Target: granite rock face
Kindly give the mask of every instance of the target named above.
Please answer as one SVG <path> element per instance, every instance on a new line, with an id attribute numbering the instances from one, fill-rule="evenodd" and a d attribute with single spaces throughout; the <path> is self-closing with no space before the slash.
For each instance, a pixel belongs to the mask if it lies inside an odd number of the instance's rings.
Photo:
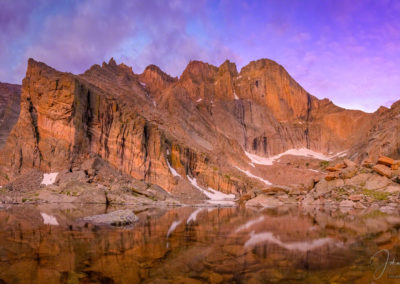
<path id="1" fill-rule="evenodd" d="M 0 147 L 4 144 L 13 126 L 14 126 L 18 119 L 20 107 L 21 86 L 19 85 L 3 83 L 0 82 Z"/>
<path id="2" fill-rule="evenodd" d="M 249 160 L 244 151 L 264 157 L 272 156 L 293 148 L 305 148 L 324 153 L 336 153 L 356 147 L 362 148 L 362 142 L 372 133 L 370 129 L 371 123 L 377 116 L 387 119 L 385 114 L 369 114 L 359 111 L 342 109 L 326 99 L 320 100 L 308 93 L 276 62 L 265 59 L 251 62 L 238 73 L 235 63 L 227 61 L 218 67 L 198 61 L 191 61 L 179 78 L 173 78 L 154 65 L 148 66 L 142 74 L 135 74 L 131 68 L 112 59 L 107 63 L 93 66 L 83 74 L 77 75 L 60 72 L 42 63 L 30 59 L 22 88 L 19 119 L 11 132 L 5 145 L 0 151 L 0 183 L 6 183 L 5 175 L 10 181 L 34 168 L 47 172 L 54 172 L 79 166 L 91 155 L 95 154 L 123 173 L 160 186 L 170 192 L 185 194 L 194 187 L 185 176 L 195 177 L 198 185 L 204 188 L 210 187 L 223 192 L 241 194 L 249 187 L 266 185 L 241 173 L 236 168 L 250 170 Z"/>
<path id="3" fill-rule="evenodd" d="M 350 153 L 353 157 L 357 157 L 360 160 L 367 160 L 375 163 L 381 155 L 388 156 L 396 159 L 400 159 L 400 147 L 399 149 L 400 141 L 400 101 L 396 101 L 390 108 L 382 107 L 378 109 L 375 113 L 371 114 L 372 119 L 371 124 L 366 134 L 366 138 L 359 141 L 352 146 Z"/>

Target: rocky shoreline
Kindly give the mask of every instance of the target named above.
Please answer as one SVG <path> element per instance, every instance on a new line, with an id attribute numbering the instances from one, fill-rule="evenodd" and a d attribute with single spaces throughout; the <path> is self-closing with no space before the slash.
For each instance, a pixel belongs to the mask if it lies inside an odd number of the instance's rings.
<path id="1" fill-rule="evenodd" d="M 325 171 L 327 172 L 324 178 L 315 181 L 315 186 L 309 189 L 295 186 L 278 186 L 274 185 L 260 190 L 255 190 L 241 197 L 241 201 L 248 206 L 271 207 L 276 207 L 285 204 L 298 204 L 302 206 L 314 206 L 337 207 L 352 209 L 364 209 L 372 206 L 384 210 L 392 210 L 400 206 L 400 190 L 399 169 L 400 161 L 391 159 L 390 157 L 381 156 L 375 165 L 366 159 L 361 165 L 349 160 L 345 159 L 332 165 L 326 164 Z"/>
<path id="2" fill-rule="evenodd" d="M 72 203 L 95 204 L 125 204 L 138 205 L 161 206 L 173 206 L 180 205 L 180 202 L 159 186 L 150 184 L 143 181 L 137 180 L 125 175 L 111 167 L 105 162 L 97 157 L 93 157 L 84 162 L 80 167 L 76 167 L 72 169 L 50 174 L 44 174 L 37 170 L 30 171 L 0 189 L 0 202 L 7 204 L 51 203 Z M 50 179 L 51 174 L 54 180 Z"/>
<path id="3" fill-rule="evenodd" d="M 400 187 L 399 170 L 400 161 L 382 155 L 375 164 L 367 160 L 360 164 L 347 159 L 340 159 L 330 162 L 320 161 L 320 172 L 325 173 L 321 178 L 313 178 L 313 183 L 298 184 L 286 186 L 280 185 L 272 185 L 262 188 L 252 188 L 243 193 L 230 202 L 212 202 L 199 192 L 195 195 L 188 194 L 180 195 L 169 193 L 158 186 L 134 179 L 116 170 L 101 159 L 94 157 L 87 160 L 79 167 L 53 174 L 51 182 L 51 174 L 43 174 L 37 170 L 33 170 L 6 185 L 0 189 L 0 202 L 4 204 L 70 203 L 147 206 L 154 207 L 195 206 L 220 207 L 240 206 L 253 207 L 272 208 L 290 204 L 305 207 L 310 206 L 336 208 L 343 210 L 374 208 L 383 211 L 389 211 L 398 208 L 400 204 Z"/>

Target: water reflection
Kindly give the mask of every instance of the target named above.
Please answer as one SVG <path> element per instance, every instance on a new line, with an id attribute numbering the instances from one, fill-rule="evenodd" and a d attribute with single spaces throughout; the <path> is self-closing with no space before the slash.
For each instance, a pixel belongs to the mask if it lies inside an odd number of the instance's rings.
<path id="1" fill-rule="evenodd" d="M 167 209 L 131 208 L 139 215 L 139 222 L 127 227 L 114 227 L 98 226 L 76 222 L 81 217 L 113 211 L 121 208 L 105 208 L 99 205 L 88 206 L 56 205 L 12 206 L 0 209 L 0 283 L 120 283 L 286 283 L 333 283 L 369 283 L 380 261 L 377 257 L 371 265 L 371 257 L 381 249 L 386 249 L 392 256 L 400 260 L 400 247 L 398 243 L 400 220 L 397 212 L 382 212 L 376 209 L 345 212 L 338 210 L 315 208 L 280 207 L 276 209 L 257 210 L 242 208 L 194 208 L 190 207 Z M 390 272 L 385 271 L 377 283 L 395 283 L 396 278 L 387 278 L 396 275 L 397 267 L 392 266 Z"/>

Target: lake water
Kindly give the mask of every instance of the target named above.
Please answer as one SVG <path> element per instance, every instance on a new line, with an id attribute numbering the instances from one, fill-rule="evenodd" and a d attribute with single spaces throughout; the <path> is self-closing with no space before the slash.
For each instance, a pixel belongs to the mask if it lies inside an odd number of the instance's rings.
<path id="1" fill-rule="evenodd" d="M 399 283 L 400 279 L 399 212 L 372 208 L 361 211 L 345 211 L 338 209 L 283 207 L 276 209 L 222 208 L 205 208 L 189 207 L 162 209 L 133 208 L 140 220 L 131 226 L 121 227 L 96 226 L 79 222 L 80 217 L 114 211 L 122 208 L 91 205 L 52 204 L 42 205 L 9 206 L 0 208 L 0 283 L 223 283 L 370 283 L 373 279 L 377 283 Z M 383 267 L 389 253 L 389 263 Z"/>

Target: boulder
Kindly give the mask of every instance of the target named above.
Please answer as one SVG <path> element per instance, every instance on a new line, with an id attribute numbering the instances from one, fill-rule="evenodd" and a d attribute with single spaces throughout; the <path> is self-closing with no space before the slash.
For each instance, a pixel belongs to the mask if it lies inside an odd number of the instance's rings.
<path id="1" fill-rule="evenodd" d="M 373 174 L 367 173 L 362 173 L 355 176 L 350 179 L 346 179 L 345 182 L 346 185 L 351 186 L 360 186 L 360 185 L 364 186 L 370 178 L 372 178 L 377 175 Z M 379 177 L 378 175 L 377 177 Z"/>
<path id="2" fill-rule="evenodd" d="M 349 167 L 345 169 L 344 169 L 339 173 L 339 177 L 345 179 L 349 179 L 353 177 L 357 174 L 357 168 L 355 167 Z"/>
<path id="3" fill-rule="evenodd" d="M 267 207 L 272 208 L 280 206 L 284 204 L 283 202 L 279 200 L 274 197 L 263 195 L 258 195 L 258 196 L 246 202 L 246 206 L 257 207 Z"/>
<path id="4" fill-rule="evenodd" d="M 353 208 L 355 204 L 353 201 L 349 200 L 342 200 L 344 201 L 340 202 L 339 206 L 342 207 L 348 207 Z"/>
<path id="5" fill-rule="evenodd" d="M 335 168 L 340 169 L 338 170 L 345 168 L 346 168 L 346 164 L 343 162 L 339 163 L 338 162 L 335 166 Z"/>
<path id="6" fill-rule="evenodd" d="M 392 174 L 391 169 L 386 166 L 383 164 L 379 164 L 375 165 L 372 169 L 379 174 L 386 177 L 390 178 Z"/>
<path id="7" fill-rule="evenodd" d="M 138 217 L 130 210 L 118 210 L 105 214 L 95 215 L 82 218 L 82 221 L 88 222 L 99 225 L 111 225 L 115 226 L 128 225 L 138 220 Z"/>
<path id="8" fill-rule="evenodd" d="M 354 195 L 350 195 L 348 198 L 349 200 L 354 201 L 359 201 L 363 199 L 363 196 L 358 194 L 352 194 Z"/>
<path id="9" fill-rule="evenodd" d="M 81 169 L 85 171 L 90 171 L 97 170 L 101 167 L 102 163 L 102 161 L 97 157 L 93 157 L 95 158 L 91 158 L 84 161 L 81 166 Z"/>
<path id="10" fill-rule="evenodd" d="M 365 160 L 362 162 L 362 166 L 367 168 L 371 168 L 375 165 L 369 160 Z"/>
<path id="11" fill-rule="evenodd" d="M 391 169 L 395 171 L 396 170 L 398 170 L 400 166 L 397 164 L 393 164 L 391 167 Z"/>
<path id="12" fill-rule="evenodd" d="M 344 163 L 338 163 L 333 167 L 327 167 L 326 170 L 330 172 L 335 172 L 339 171 L 344 168 L 346 168 L 346 164 Z"/>
<path id="13" fill-rule="evenodd" d="M 394 164 L 394 160 L 388 157 L 384 156 L 380 156 L 377 163 L 380 164 L 385 165 L 390 167 L 391 166 Z"/>
<path id="14" fill-rule="evenodd" d="M 336 179 L 331 181 L 327 181 L 324 179 L 323 178 L 315 187 L 313 197 L 316 198 L 317 198 L 325 194 L 326 193 L 331 191 L 336 188 L 343 187 L 344 185 L 344 181 L 341 179 Z"/>
<path id="15" fill-rule="evenodd" d="M 356 163 L 348 159 L 344 159 L 346 160 L 343 160 L 343 164 L 344 163 L 346 167 L 351 168 L 356 167 L 357 165 Z"/>
<path id="16" fill-rule="evenodd" d="M 369 179 L 368 179 L 363 187 L 368 190 L 374 190 L 378 189 L 383 188 L 391 184 L 391 180 L 384 176 L 380 176 L 375 174 L 376 175 L 371 175 Z"/>
<path id="17" fill-rule="evenodd" d="M 280 193 L 288 193 L 291 189 L 291 188 L 287 186 L 274 185 L 266 188 L 263 188 L 261 191 L 266 194 L 272 195 Z"/>
<path id="18" fill-rule="evenodd" d="M 334 180 L 335 179 L 339 178 L 339 173 L 337 172 L 330 172 L 326 177 L 325 175 L 325 180 L 330 181 Z"/>
<path id="19" fill-rule="evenodd" d="M 399 193 L 400 191 L 400 186 L 398 185 L 391 185 L 387 186 L 384 190 L 385 192 L 392 193 Z"/>
<path id="20" fill-rule="evenodd" d="M 75 171 L 71 172 L 67 171 L 69 172 L 64 172 L 60 173 L 57 177 L 56 183 L 62 186 L 74 181 L 85 182 L 87 181 L 86 175 L 84 171 Z"/>

